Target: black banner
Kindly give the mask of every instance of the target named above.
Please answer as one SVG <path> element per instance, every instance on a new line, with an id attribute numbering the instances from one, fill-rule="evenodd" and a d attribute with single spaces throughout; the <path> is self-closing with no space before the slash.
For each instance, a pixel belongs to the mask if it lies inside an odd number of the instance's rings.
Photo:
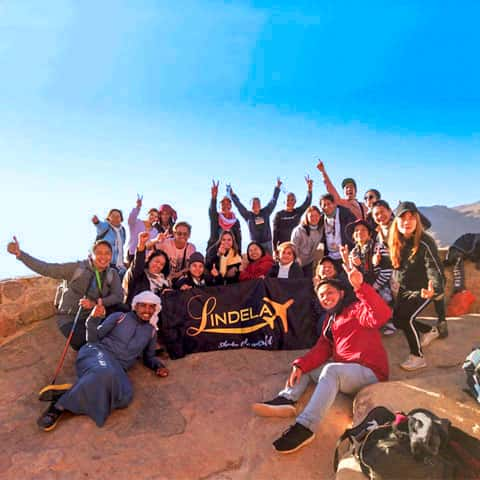
<path id="1" fill-rule="evenodd" d="M 312 281 L 308 279 L 290 280 L 272 278 L 264 280 L 254 280 L 231 285 L 188 290 L 181 292 L 168 293 L 162 297 L 162 329 L 166 346 L 171 358 L 180 358 L 189 353 L 238 348 L 253 348 L 273 350 L 284 349 L 301 349 L 310 348 L 316 340 L 312 302 L 313 294 Z"/>

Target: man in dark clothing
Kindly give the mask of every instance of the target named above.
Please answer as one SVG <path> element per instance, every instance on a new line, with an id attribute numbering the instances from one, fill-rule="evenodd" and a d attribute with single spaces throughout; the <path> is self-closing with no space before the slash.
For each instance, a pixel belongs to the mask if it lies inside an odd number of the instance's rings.
<path id="1" fill-rule="evenodd" d="M 312 198 L 312 192 L 313 182 L 308 175 L 305 180 L 307 184 L 307 195 L 305 200 L 301 206 L 295 208 L 296 200 L 295 194 L 291 192 L 287 194 L 286 201 L 286 208 L 276 213 L 273 223 L 273 245 L 275 252 L 277 249 L 279 244 L 290 241 L 292 231 L 299 223 L 302 215 L 311 204 Z"/>
<path id="2" fill-rule="evenodd" d="M 254 197 L 251 201 L 251 211 L 247 210 L 245 206 L 240 201 L 237 195 L 233 193 L 231 188 L 231 197 L 233 202 L 248 225 L 251 240 L 260 243 L 265 250 L 272 255 L 272 235 L 270 225 L 270 217 L 276 205 L 280 191 L 280 187 L 282 183 L 278 177 L 277 184 L 274 190 L 273 197 L 265 207 L 261 208 L 261 203 L 259 197 Z"/>
<path id="3" fill-rule="evenodd" d="M 39 399 L 52 402 L 36 423 L 45 431 L 53 430 L 65 410 L 76 414 L 84 414 L 92 418 L 99 427 L 103 425 L 112 410 L 127 407 L 133 399 L 133 388 L 125 371 L 133 366 L 139 356 L 143 354 L 143 363 L 160 377 L 168 376 L 168 369 L 155 357 L 156 343 L 156 323 L 160 309 L 160 299 L 150 291 L 145 291 L 134 297 L 132 304 L 133 311 L 126 314 L 116 313 L 109 316 L 100 324 L 105 314 L 105 309 L 100 298 L 87 321 L 87 343 L 80 349 L 76 361 L 78 380 L 74 385 L 49 385 L 40 391 Z"/>

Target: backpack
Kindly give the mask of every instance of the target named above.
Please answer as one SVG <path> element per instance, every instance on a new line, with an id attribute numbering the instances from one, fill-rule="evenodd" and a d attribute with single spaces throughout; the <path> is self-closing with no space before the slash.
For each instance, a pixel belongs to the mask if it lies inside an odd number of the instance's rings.
<path id="1" fill-rule="evenodd" d="M 68 282 L 64 279 L 57 287 L 54 299 L 54 304 L 55 308 L 59 309 L 62 304 L 64 296 L 69 289 L 69 287 L 73 283 L 84 274 L 87 269 L 86 265 L 82 262 L 75 270 L 71 278 Z M 105 279 L 105 284 L 111 286 L 113 279 L 113 271 L 114 267 L 110 266 L 112 267 L 108 267 L 107 272 Z"/>
<path id="2" fill-rule="evenodd" d="M 467 378 L 467 383 L 468 389 L 465 390 L 480 404 L 480 347 L 473 350 L 466 358 L 464 363 L 462 367 L 466 374 Z"/>
<path id="3" fill-rule="evenodd" d="M 338 468 L 340 446 L 347 439 L 350 445 L 348 452 L 355 456 L 365 476 L 373 480 L 409 479 L 444 480 L 470 478 L 479 478 L 480 466 L 480 441 L 451 425 L 449 419 L 442 419 L 426 409 L 416 408 L 406 415 L 402 413 L 394 413 L 384 407 L 374 407 L 360 424 L 345 431 L 337 442 L 334 459 L 334 472 Z"/>

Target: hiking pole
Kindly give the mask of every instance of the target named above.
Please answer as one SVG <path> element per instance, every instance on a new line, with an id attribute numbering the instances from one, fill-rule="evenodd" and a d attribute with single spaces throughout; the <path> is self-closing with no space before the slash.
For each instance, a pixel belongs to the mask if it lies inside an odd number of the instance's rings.
<path id="1" fill-rule="evenodd" d="M 82 308 L 80 305 L 76 314 L 71 328 L 64 347 L 63 351 L 56 369 L 52 380 L 51 385 L 55 384 L 58 375 L 63 365 L 66 354 L 74 333 Z"/>

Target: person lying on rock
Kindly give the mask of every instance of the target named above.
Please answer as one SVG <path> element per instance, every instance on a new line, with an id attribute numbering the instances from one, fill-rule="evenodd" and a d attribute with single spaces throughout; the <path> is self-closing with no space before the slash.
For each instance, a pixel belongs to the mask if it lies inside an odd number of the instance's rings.
<path id="1" fill-rule="evenodd" d="M 87 343 L 80 349 L 76 361 L 76 367 L 78 378 L 75 384 L 49 385 L 40 391 L 39 398 L 44 401 L 51 401 L 50 405 L 37 421 L 38 426 L 46 432 L 54 428 L 65 411 L 80 415 L 87 415 L 101 428 L 104 424 L 107 418 L 114 409 L 126 408 L 131 402 L 133 397 L 133 388 L 126 371 L 134 365 L 138 357 L 143 354 L 143 363 L 161 377 L 167 377 L 169 372 L 155 355 L 156 345 L 156 333 L 155 326 L 161 307 L 160 298 L 150 291 L 144 291 L 133 298 L 132 305 L 133 311 L 126 313 L 115 312 L 102 321 L 105 315 L 105 308 L 100 299 L 87 320 Z"/>
<path id="2" fill-rule="evenodd" d="M 324 279 L 319 283 L 317 294 L 322 307 L 328 312 L 322 333 L 315 346 L 305 355 L 295 360 L 286 385 L 273 400 L 254 404 L 252 410 L 259 416 L 288 417 L 297 415 L 295 404 L 312 380 L 317 384 L 313 394 L 302 413 L 296 417 L 296 422 L 273 443 L 275 449 L 280 453 L 292 453 L 311 442 L 314 438 L 317 426 L 333 403 L 338 393 L 356 394 L 361 388 L 379 381 L 386 381 L 388 377 L 388 359 L 382 343 L 379 329 L 391 316 L 391 310 L 373 287 L 363 282 L 363 274 L 350 264 L 345 268 L 357 298 L 353 298 L 345 295 L 345 287 L 335 279 Z"/>
<path id="3" fill-rule="evenodd" d="M 110 243 L 105 239 L 97 241 L 93 246 L 91 257 L 82 261 L 63 263 L 50 263 L 39 260 L 21 250 L 17 238 L 13 236 L 13 242 L 8 243 L 7 250 L 26 266 L 38 274 L 63 281 L 57 291 L 55 302 L 58 312 L 56 316 L 57 324 L 62 334 L 68 338 L 77 313 L 79 314 L 76 326 L 70 345 L 74 350 L 78 350 L 85 342 L 85 322 L 100 297 L 109 314 L 120 307 L 123 299 L 123 292 L 118 271 L 110 265 L 112 258 L 112 248 Z"/>

